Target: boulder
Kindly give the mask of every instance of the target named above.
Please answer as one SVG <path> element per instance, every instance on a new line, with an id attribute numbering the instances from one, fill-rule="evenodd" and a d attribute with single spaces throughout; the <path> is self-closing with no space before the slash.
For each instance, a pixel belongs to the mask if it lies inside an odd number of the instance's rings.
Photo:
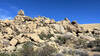
<path id="1" fill-rule="evenodd" d="M 24 16 L 24 20 L 27 21 L 32 21 L 33 19 L 32 18 L 28 16 Z"/>
<path id="2" fill-rule="evenodd" d="M 9 46 L 5 49 L 9 51 L 13 51 L 17 48 L 14 46 Z"/>
<path id="3" fill-rule="evenodd" d="M 68 32 L 62 36 L 68 39 L 75 39 L 75 36 L 72 34 L 74 33 Z"/>
<path id="4" fill-rule="evenodd" d="M 57 53 L 56 56 L 65 56 L 65 55 L 61 53 Z"/>
<path id="5" fill-rule="evenodd" d="M 43 32 L 47 34 L 49 31 L 49 27 L 40 27 L 35 29 L 32 31 L 38 34 L 41 34 L 39 33 Z"/>
<path id="6" fill-rule="evenodd" d="M 13 47 L 14 46 L 17 44 L 18 40 L 14 38 L 12 39 L 11 39 L 10 43 Z"/>
<path id="7" fill-rule="evenodd" d="M 21 49 L 22 49 L 23 44 L 18 44 L 16 47 L 16 49 L 17 51 Z"/>
<path id="8" fill-rule="evenodd" d="M 51 37 L 50 40 L 53 41 L 57 39 L 55 37 Z"/>
<path id="9" fill-rule="evenodd" d="M 6 33 L 10 35 L 14 32 L 13 31 L 10 27 L 7 27 L 5 31 L 8 32 Z"/>
<path id="10" fill-rule="evenodd" d="M 37 42 L 45 42 L 39 38 L 38 34 L 33 33 L 35 34 L 26 34 L 26 36 L 30 37 L 32 39 Z"/>
<path id="11" fill-rule="evenodd" d="M 71 21 L 67 18 L 63 19 L 66 20 L 68 22 L 69 22 Z"/>
<path id="12" fill-rule="evenodd" d="M 14 22 L 17 24 L 21 24 L 25 21 L 24 17 L 26 16 L 17 16 L 14 18 Z"/>
<path id="13" fill-rule="evenodd" d="M 85 36 L 83 35 L 79 37 L 90 41 L 94 41 L 96 39 L 94 38 L 89 36 Z"/>
<path id="14" fill-rule="evenodd" d="M 50 21 L 51 25 L 53 23 L 55 23 L 55 21 L 56 20 L 52 19 Z"/>
<path id="15" fill-rule="evenodd" d="M 1 39 L 0 42 L 3 47 L 8 47 L 10 44 L 9 40 L 5 39 Z"/>
<path id="16" fill-rule="evenodd" d="M 3 35 L 1 31 L 0 34 L 0 39 L 3 38 Z"/>
<path id="17" fill-rule="evenodd" d="M 100 36 L 100 29 L 95 27 L 93 30 L 94 31 L 91 31 L 93 35 L 95 38 L 99 38 Z"/>
<path id="18" fill-rule="evenodd" d="M 29 25 L 28 23 L 28 27 L 32 30 L 32 29 L 36 29 L 37 25 L 38 24 L 33 24 L 32 21 Z"/>
<path id="19" fill-rule="evenodd" d="M 57 32 L 61 33 L 65 33 L 65 30 L 63 26 L 58 24 L 51 24 L 51 27 L 55 29 Z"/>
<path id="20" fill-rule="evenodd" d="M 71 24 L 76 25 L 74 24 L 79 24 L 75 21 L 72 21 Z"/>
<path id="21" fill-rule="evenodd" d="M 50 23 L 50 20 L 48 19 L 44 21 L 47 25 L 48 24 Z"/>
<path id="22" fill-rule="evenodd" d="M 22 37 L 18 39 L 19 44 L 20 43 L 24 43 L 28 41 L 32 41 L 28 38 Z"/>
<path id="23" fill-rule="evenodd" d="M 19 14 L 17 15 L 24 16 L 24 11 L 22 10 L 21 10 L 17 13 Z"/>

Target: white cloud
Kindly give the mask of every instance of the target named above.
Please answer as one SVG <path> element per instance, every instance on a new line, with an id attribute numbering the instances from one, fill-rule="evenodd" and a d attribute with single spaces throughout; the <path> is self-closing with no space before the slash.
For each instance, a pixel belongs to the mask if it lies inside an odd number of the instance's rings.
<path id="1" fill-rule="evenodd" d="M 9 19 L 9 20 L 14 18 L 14 14 L 17 13 L 17 11 L 19 10 L 19 8 L 15 6 L 11 5 L 9 6 L 9 10 L 0 8 L 0 20 L 6 20 L 6 19 Z M 10 10 L 10 11 L 9 11 Z M 13 16 L 12 16 L 13 15 Z"/>
<path id="2" fill-rule="evenodd" d="M 0 16 L 0 20 L 4 20 L 8 19 L 9 20 L 13 19 L 13 17 L 2 15 Z"/>
<path id="3" fill-rule="evenodd" d="M 0 7 L 0 20 L 4 20 L 9 19 L 9 20 L 14 18 L 8 15 L 10 15 L 10 12 L 4 9 L 1 9 Z"/>

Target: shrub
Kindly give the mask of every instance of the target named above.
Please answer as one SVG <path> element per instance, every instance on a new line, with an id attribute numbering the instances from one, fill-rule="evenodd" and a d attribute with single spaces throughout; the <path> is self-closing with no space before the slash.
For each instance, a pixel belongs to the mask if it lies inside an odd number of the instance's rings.
<path id="1" fill-rule="evenodd" d="M 77 50 L 74 50 L 73 54 L 74 52 L 74 55 L 79 56 L 89 56 L 87 51 L 83 51 L 79 49 L 75 49 Z"/>
<path id="2" fill-rule="evenodd" d="M 22 47 L 24 48 L 18 52 L 19 55 L 17 56 L 36 56 L 36 54 L 33 48 L 33 43 L 31 42 L 26 42 Z"/>
<path id="3" fill-rule="evenodd" d="M 96 47 L 100 47 L 100 39 L 96 39 L 96 40 L 89 42 L 87 46 L 90 48 Z"/>
<path id="4" fill-rule="evenodd" d="M 20 50 L 17 54 L 17 56 L 48 56 L 52 55 L 52 53 L 56 52 L 56 48 L 53 47 L 49 45 L 46 45 L 42 47 L 35 49 L 31 47 L 33 47 L 33 43 L 31 42 L 27 42 L 23 45 L 23 49 Z"/>
<path id="5" fill-rule="evenodd" d="M 43 39 L 41 40 L 45 39 L 49 39 L 54 36 L 54 35 L 50 33 L 48 34 L 46 34 L 42 32 L 43 33 L 39 34 L 40 39 Z"/>
<path id="6" fill-rule="evenodd" d="M 68 35 L 67 37 L 65 36 L 59 36 L 57 40 L 58 43 L 61 44 L 67 44 L 67 45 L 72 43 L 74 40 L 75 39 L 70 38 L 72 37 L 68 38 L 67 39 Z"/>
<path id="7" fill-rule="evenodd" d="M 79 38 L 80 39 L 74 39 L 76 38 L 73 39 L 70 37 L 71 38 L 61 37 L 62 36 L 58 37 L 59 38 L 55 41 L 58 43 L 60 44 L 58 45 L 63 45 L 76 48 L 87 48 L 87 43 L 88 45 L 87 40 Z"/>
<path id="8" fill-rule="evenodd" d="M 58 50 L 54 47 L 49 45 L 47 45 L 45 46 L 40 49 L 38 49 L 38 55 L 36 56 L 53 56 L 51 55 L 57 51 Z"/>
<path id="9" fill-rule="evenodd" d="M 67 39 L 64 37 L 58 37 L 58 43 L 63 44 L 65 44 Z"/>
<path id="10" fill-rule="evenodd" d="M 89 42 L 87 46 L 88 48 L 92 48 L 92 51 L 95 51 L 100 52 L 100 39 L 96 39 L 96 40 Z M 96 48 L 93 48 L 94 47 Z"/>
<path id="11" fill-rule="evenodd" d="M 88 45 L 87 40 L 83 39 L 78 39 L 78 40 L 74 42 L 75 46 L 75 48 L 87 48 L 87 43 Z"/>
<path id="12" fill-rule="evenodd" d="M 0 53 L 0 56 L 11 56 L 8 54 L 4 53 Z"/>
<path id="13" fill-rule="evenodd" d="M 31 17 L 27 16 L 28 17 L 24 17 L 24 21 L 26 22 L 27 21 L 32 21 L 33 19 Z"/>
<path id="14" fill-rule="evenodd" d="M 10 54 L 6 53 L 0 53 L 0 56 L 18 56 L 14 53 Z"/>
<path id="15" fill-rule="evenodd" d="M 57 53 L 59 54 L 56 54 L 56 56 L 65 56 L 65 55 L 61 53 Z"/>
<path id="16" fill-rule="evenodd" d="M 73 24 L 73 25 L 78 23 L 76 21 L 72 21 L 71 24 Z"/>

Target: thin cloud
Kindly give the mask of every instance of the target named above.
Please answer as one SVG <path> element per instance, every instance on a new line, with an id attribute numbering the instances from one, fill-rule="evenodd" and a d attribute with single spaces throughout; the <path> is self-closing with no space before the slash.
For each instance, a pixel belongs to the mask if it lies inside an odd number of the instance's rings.
<path id="1" fill-rule="evenodd" d="M 7 20 L 5 19 L 11 20 L 13 17 L 2 15 L 0 17 L 1 20 Z"/>
<path id="2" fill-rule="evenodd" d="M 9 20 L 13 18 L 14 17 L 9 16 L 10 14 L 10 12 L 4 9 L 1 9 L 0 7 L 0 19 L 3 20 L 9 19 Z"/>

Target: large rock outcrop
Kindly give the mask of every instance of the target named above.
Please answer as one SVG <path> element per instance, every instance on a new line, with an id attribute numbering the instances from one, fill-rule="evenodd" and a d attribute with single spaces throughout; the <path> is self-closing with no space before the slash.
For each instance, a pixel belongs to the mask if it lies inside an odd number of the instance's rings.
<path id="1" fill-rule="evenodd" d="M 65 18 L 64 20 L 56 22 L 54 19 L 50 19 L 46 17 L 41 17 L 41 16 L 33 18 L 33 20 L 31 17 L 27 16 L 24 15 L 24 11 L 22 10 L 19 11 L 17 16 L 15 16 L 14 20 L 6 20 L 4 21 L 0 20 L 0 51 L 3 52 L 15 52 L 22 48 L 23 44 L 29 41 L 29 42 L 33 42 L 34 43 L 34 47 L 39 48 L 41 49 L 42 43 L 44 47 L 45 45 L 45 43 L 53 43 L 58 46 L 55 47 L 59 49 L 58 54 L 56 54 L 56 56 L 63 55 L 65 54 L 60 54 L 60 50 L 62 52 L 60 47 L 70 47 L 72 49 L 80 49 L 84 50 L 82 49 L 89 51 L 88 48 L 93 49 L 88 46 L 92 46 L 88 44 L 94 41 L 95 41 L 100 38 L 100 29 L 96 28 L 92 30 L 88 30 L 86 29 L 75 21 L 69 22 L 71 21 L 67 19 L 69 18 Z"/>

